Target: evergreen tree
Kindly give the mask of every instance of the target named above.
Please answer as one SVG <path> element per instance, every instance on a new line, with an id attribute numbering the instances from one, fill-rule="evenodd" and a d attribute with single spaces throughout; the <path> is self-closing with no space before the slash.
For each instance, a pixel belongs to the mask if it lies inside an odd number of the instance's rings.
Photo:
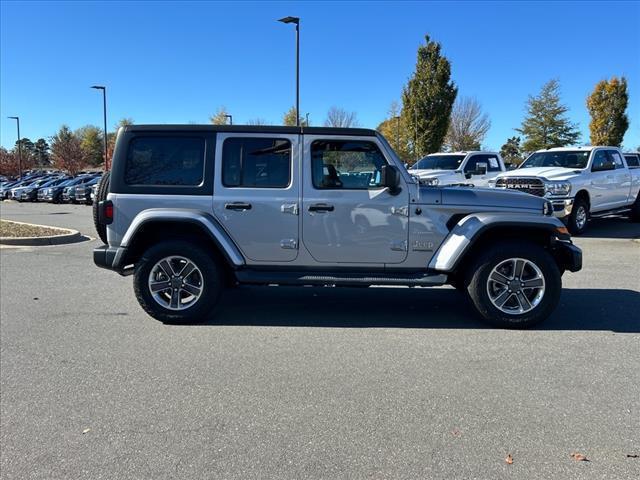
<path id="1" fill-rule="evenodd" d="M 592 145 L 620 146 L 624 136 L 629 126 L 629 121 L 626 112 L 628 101 L 627 82 L 624 76 L 620 79 L 613 77 L 610 81 L 604 80 L 597 83 L 592 94 L 588 96 L 586 102 L 591 118 L 589 126 L 590 132 L 590 141 Z"/>
<path id="2" fill-rule="evenodd" d="M 522 152 L 520 144 L 521 138 L 515 136 L 508 139 L 504 145 L 500 148 L 500 153 L 505 163 L 509 164 L 518 165 L 523 162 Z"/>
<path id="3" fill-rule="evenodd" d="M 451 80 L 451 68 L 449 60 L 441 54 L 441 46 L 427 35 L 425 39 L 425 44 L 418 47 L 416 67 L 415 71 L 403 90 L 402 101 L 402 120 L 412 134 L 411 149 L 415 157 L 426 155 L 440 150 L 447 132 L 451 112 L 457 93 L 457 88 Z"/>
<path id="4" fill-rule="evenodd" d="M 529 96 L 526 106 L 527 110 L 527 115 L 523 121 L 521 128 L 516 130 L 524 136 L 523 149 L 526 153 L 540 149 L 565 146 L 575 144 L 580 137 L 577 125 L 571 122 L 566 115 L 568 108 L 560 103 L 559 82 L 554 79 L 546 83 L 538 96 Z"/>

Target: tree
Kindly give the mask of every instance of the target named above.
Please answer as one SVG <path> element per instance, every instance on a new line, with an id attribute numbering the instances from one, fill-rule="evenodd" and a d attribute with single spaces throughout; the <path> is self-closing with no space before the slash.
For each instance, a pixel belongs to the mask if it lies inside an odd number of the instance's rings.
<path id="1" fill-rule="evenodd" d="M 515 136 L 508 139 L 504 145 L 500 148 L 500 153 L 505 163 L 509 164 L 518 165 L 523 162 L 522 150 L 520 144 L 521 138 Z"/>
<path id="2" fill-rule="evenodd" d="M 568 108 L 560 103 L 559 83 L 555 78 L 544 84 L 538 96 L 529 96 L 526 105 L 527 115 L 523 121 L 521 128 L 516 130 L 524 136 L 523 151 L 528 152 L 540 149 L 565 146 L 575 144 L 580 137 L 577 125 L 571 122 L 566 116 Z"/>
<path id="3" fill-rule="evenodd" d="M 119 120 L 114 126 L 115 132 L 107 132 L 107 156 L 110 164 L 113 155 L 117 133 L 120 127 L 124 127 L 129 126 L 134 124 L 134 120 L 129 117 L 124 117 Z"/>
<path id="4" fill-rule="evenodd" d="M 349 112 L 342 108 L 332 106 L 327 113 L 327 117 L 324 123 L 324 126 L 331 127 L 347 128 L 352 127 L 356 127 L 359 125 L 356 112 Z"/>
<path id="5" fill-rule="evenodd" d="M 250 119 L 247 121 L 247 125 L 267 125 L 267 121 L 265 119 L 261 118 L 253 118 L 255 119 Z"/>
<path id="6" fill-rule="evenodd" d="M 39 138 L 34 145 L 34 154 L 36 162 L 39 166 L 43 166 L 50 165 L 51 162 L 50 157 L 50 147 L 47 141 L 43 138 Z"/>
<path id="7" fill-rule="evenodd" d="M 85 166 L 85 159 L 83 149 L 82 150 L 80 139 L 70 131 L 69 126 L 63 125 L 57 133 L 52 137 L 51 144 L 52 158 L 56 167 L 68 171 L 71 175 L 75 174 Z"/>
<path id="8" fill-rule="evenodd" d="M 446 148 L 450 151 L 480 150 L 482 144 L 491 125 L 491 123 L 486 113 L 483 113 L 481 106 L 477 99 L 470 97 L 460 97 L 455 102 L 451 114 L 449 127 L 444 142 Z"/>
<path id="9" fill-rule="evenodd" d="M 291 107 L 283 116 L 283 125 L 288 126 L 296 126 L 297 122 L 296 121 L 296 111 L 295 107 Z"/>
<path id="10" fill-rule="evenodd" d="M 104 152 L 103 133 L 98 127 L 91 125 L 87 125 L 77 130 L 75 134 L 79 139 L 85 160 L 91 166 L 98 166 L 102 164 L 104 160 Z"/>
<path id="11" fill-rule="evenodd" d="M 457 93 L 457 88 L 451 80 L 451 68 L 449 60 L 441 54 L 441 47 L 439 43 L 433 41 L 426 34 L 425 43 L 418 48 L 415 71 L 403 90 L 402 99 L 402 119 L 412 133 L 411 150 L 414 158 L 440 150 L 448 128 L 450 115 Z"/>
<path id="12" fill-rule="evenodd" d="M 590 132 L 590 141 L 592 145 L 620 146 L 624 136 L 629 126 L 629 121 L 626 112 L 628 103 L 627 82 L 624 77 L 620 78 L 613 77 L 610 81 L 604 80 L 597 83 L 592 93 L 587 98 L 586 102 L 591 118 L 589 126 Z"/>
<path id="13" fill-rule="evenodd" d="M 19 174 L 20 163 L 17 149 L 15 149 L 10 151 L 0 146 L 0 174 L 13 177 Z M 27 170 L 33 167 L 33 157 L 25 157 L 23 153 L 22 170 Z"/>
<path id="14" fill-rule="evenodd" d="M 228 122 L 228 117 L 227 119 L 228 112 L 225 106 L 220 106 L 222 107 L 219 107 L 214 115 L 210 116 L 210 122 L 214 125 L 226 125 Z"/>
<path id="15" fill-rule="evenodd" d="M 410 133 L 405 123 L 403 122 L 399 105 L 397 101 L 393 101 L 390 106 L 387 118 L 378 125 L 377 129 L 389 142 L 398 156 L 406 163 L 412 163 L 412 157 L 409 149 L 410 143 Z"/>

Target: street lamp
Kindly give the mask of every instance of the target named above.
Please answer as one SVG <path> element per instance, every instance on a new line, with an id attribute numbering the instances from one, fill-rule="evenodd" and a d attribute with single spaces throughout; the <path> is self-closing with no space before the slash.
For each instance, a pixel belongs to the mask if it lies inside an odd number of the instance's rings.
<path id="1" fill-rule="evenodd" d="M 296 25 L 296 126 L 300 126 L 299 105 L 299 28 L 300 18 L 298 17 L 288 16 L 278 20 L 278 21 L 286 24 L 293 23 Z"/>
<path id="2" fill-rule="evenodd" d="M 225 114 L 225 117 L 229 119 L 229 124 L 232 125 L 233 125 L 232 117 L 233 116 L 229 114 Z"/>
<path id="3" fill-rule="evenodd" d="M 18 145 L 19 167 L 19 178 L 23 177 L 22 176 L 22 144 L 20 134 L 20 124 L 19 117 L 17 116 L 10 116 L 9 119 L 13 119 L 16 120 L 17 126 Z"/>
<path id="4" fill-rule="evenodd" d="M 306 122 L 305 126 L 308 127 L 309 127 L 309 113 L 306 113 L 305 118 L 306 116 Z"/>
<path id="5" fill-rule="evenodd" d="M 95 85 L 90 87 L 93 89 L 102 90 L 103 96 L 103 106 L 104 128 L 104 153 L 105 163 L 104 167 L 105 171 L 109 170 L 108 166 L 107 133 L 107 120 L 106 97 L 106 87 L 104 86 Z"/>

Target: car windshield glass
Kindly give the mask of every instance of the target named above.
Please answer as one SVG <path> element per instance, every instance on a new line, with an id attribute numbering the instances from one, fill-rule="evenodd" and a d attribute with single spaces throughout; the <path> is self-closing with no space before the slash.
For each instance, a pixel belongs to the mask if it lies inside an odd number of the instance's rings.
<path id="1" fill-rule="evenodd" d="M 410 168 L 414 170 L 423 169 L 448 170 L 455 170 L 460 166 L 466 155 L 430 155 L 420 160 Z"/>
<path id="2" fill-rule="evenodd" d="M 548 151 L 544 152 L 537 152 L 531 155 L 519 168 L 544 167 L 559 167 L 575 169 L 581 169 L 586 168 L 590 152 L 588 151 Z"/>

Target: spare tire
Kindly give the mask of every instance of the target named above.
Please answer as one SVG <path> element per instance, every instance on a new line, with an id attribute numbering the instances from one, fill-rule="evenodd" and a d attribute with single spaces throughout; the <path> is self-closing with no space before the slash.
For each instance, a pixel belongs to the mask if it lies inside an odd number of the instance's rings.
<path id="1" fill-rule="evenodd" d="M 102 243 L 107 244 L 107 238 L 106 225 L 99 223 L 99 208 L 100 202 L 106 200 L 109 191 L 110 177 L 110 171 L 106 171 L 99 182 L 97 187 L 93 205 L 93 218 L 96 231 L 99 237 L 104 242 Z"/>

